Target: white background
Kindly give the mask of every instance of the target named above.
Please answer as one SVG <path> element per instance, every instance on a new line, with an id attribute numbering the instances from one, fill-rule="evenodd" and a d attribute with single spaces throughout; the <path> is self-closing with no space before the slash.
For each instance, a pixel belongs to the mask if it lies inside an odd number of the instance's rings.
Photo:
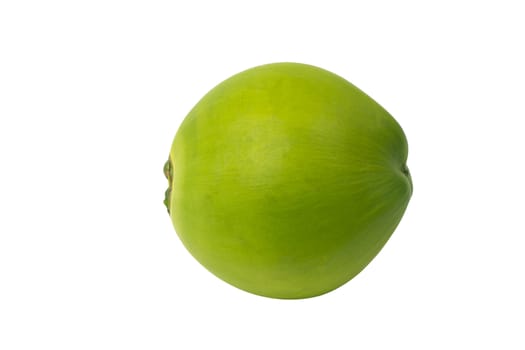
<path id="1" fill-rule="evenodd" d="M 41 1 L 3 0 L 0 7 L 0 349 L 485 349 L 525 349 L 525 314 L 524 141 L 525 24 L 521 1 L 137 1 Z M 231 75 L 252 66 L 278 61 L 295 61 L 317 65 L 341 75 L 361 88 L 389 110 L 404 128 L 410 145 L 409 163 L 415 190 L 404 219 L 380 255 L 357 277 L 338 290 L 317 298 L 293 301 L 267 299 L 242 292 L 217 279 L 198 264 L 181 245 L 162 203 L 167 183 L 161 171 L 175 133 L 186 113 L 210 88 Z"/>

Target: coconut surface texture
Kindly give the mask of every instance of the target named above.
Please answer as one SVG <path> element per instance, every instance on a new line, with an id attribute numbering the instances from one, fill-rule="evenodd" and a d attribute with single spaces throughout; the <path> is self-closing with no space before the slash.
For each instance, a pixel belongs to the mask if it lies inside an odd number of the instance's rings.
<path id="1" fill-rule="evenodd" d="M 241 289 L 255 294 L 274 298 L 293 299 L 313 297 L 334 290 L 356 276 L 378 253 L 387 241 L 402 218 L 412 193 L 412 181 L 406 165 L 408 148 L 406 138 L 400 126 L 386 110 L 359 89 L 339 76 L 317 67 L 296 63 L 274 63 L 249 69 L 226 80 L 207 93 L 188 114 L 176 134 L 165 170 L 169 183 L 165 201 L 176 231 L 186 248 L 204 267 L 223 280 Z"/>

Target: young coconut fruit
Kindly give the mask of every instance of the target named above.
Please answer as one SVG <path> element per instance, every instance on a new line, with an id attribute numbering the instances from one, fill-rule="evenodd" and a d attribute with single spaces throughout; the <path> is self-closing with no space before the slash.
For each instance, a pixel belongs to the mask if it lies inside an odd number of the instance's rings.
<path id="1" fill-rule="evenodd" d="M 259 295 L 275 298 L 292 299 L 312 297 L 332 291 L 356 276 L 378 253 L 387 241 L 402 218 L 412 193 L 412 182 L 406 164 L 408 148 L 405 136 L 400 126 L 387 111 L 359 89 L 339 76 L 314 66 L 295 63 L 276 63 L 252 68 L 231 77 L 207 93 L 190 112 L 181 125 L 176 135 L 164 170 L 169 182 L 165 201 L 176 231 L 186 248 L 204 267 L 223 280 L 243 290 Z"/>

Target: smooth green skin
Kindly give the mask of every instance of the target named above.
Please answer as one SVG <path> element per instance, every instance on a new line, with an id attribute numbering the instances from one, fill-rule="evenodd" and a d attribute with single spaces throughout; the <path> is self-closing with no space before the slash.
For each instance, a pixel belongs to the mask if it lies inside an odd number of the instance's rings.
<path id="1" fill-rule="evenodd" d="M 245 291 L 268 297 L 290 299 L 313 297 L 333 290 L 356 276 L 377 254 L 389 238 L 401 219 L 412 193 L 412 183 L 406 165 L 408 146 L 402 129 L 386 110 L 357 88 L 337 75 L 316 67 L 294 63 L 276 63 L 253 68 L 231 77 L 214 88 L 193 108 L 178 130 L 170 154 L 171 163 L 165 170 L 170 179 L 167 203 L 176 231 L 191 254 L 207 269 L 223 280 Z"/>

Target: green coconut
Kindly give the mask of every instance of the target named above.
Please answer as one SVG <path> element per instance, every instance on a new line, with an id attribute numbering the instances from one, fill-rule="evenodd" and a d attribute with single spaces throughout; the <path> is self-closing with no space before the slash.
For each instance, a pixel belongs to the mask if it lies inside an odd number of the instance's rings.
<path id="1" fill-rule="evenodd" d="M 222 82 L 203 97 L 184 119 L 176 135 L 164 170 L 169 183 L 165 201 L 175 229 L 185 247 L 204 267 L 221 279 L 245 291 L 268 297 L 290 299 L 313 297 L 333 290 L 349 281 L 367 266 L 383 247 L 401 220 L 412 193 L 412 182 L 406 165 L 408 149 L 407 140 L 401 127 L 387 111 L 358 88 L 339 76 L 317 67 L 295 63 L 275 63 L 249 69 Z"/>

